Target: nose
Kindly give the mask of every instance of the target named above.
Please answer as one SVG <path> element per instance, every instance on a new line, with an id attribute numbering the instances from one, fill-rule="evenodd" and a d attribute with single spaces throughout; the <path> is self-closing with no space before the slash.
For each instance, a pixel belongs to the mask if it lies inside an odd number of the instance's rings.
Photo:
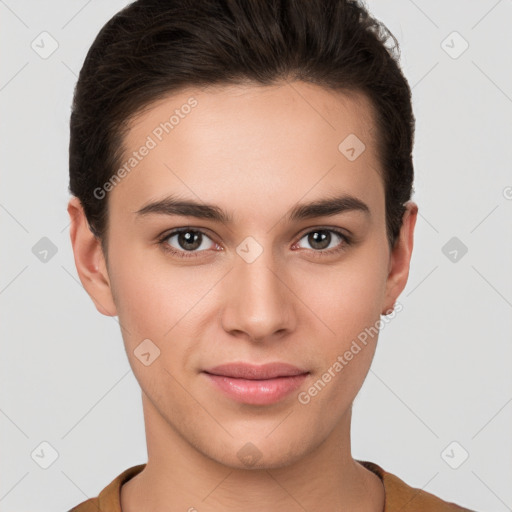
<path id="1" fill-rule="evenodd" d="M 257 342 L 271 341 L 284 336 L 295 329 L 296 319 L 295 305 L 297 301 L 290 287 L 286 273 L 283 269 L 283 265 L 277 265 L 269 249 L 261 253 L 253 262 L 237 256 L 234 263 L 234 267 L 223 283 L 224 308 L 222 314 L 222 326 L 229 334 Z"/>

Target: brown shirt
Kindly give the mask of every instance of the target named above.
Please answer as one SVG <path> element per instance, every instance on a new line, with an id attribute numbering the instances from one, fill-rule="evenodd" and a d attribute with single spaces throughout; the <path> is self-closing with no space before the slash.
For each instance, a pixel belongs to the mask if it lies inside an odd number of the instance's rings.
<path id="1" fill-rule="evenodd" d="M 383 512 L 476 512 L 471 510 L 443 500 L 421 489 L 411 487 L 396 476 L 383 470 L 379 465 L 366 461 L 357 461 L 379 476 L 383 482 L 385 493 L 385 506 Z M 94 498 L 88 499 L 67 512 L 121 512 L 120 501 L 120 491 L 122 484 L 143 470 L 146 464 L 141 464 L 127 469 L 118 476 Z"/>

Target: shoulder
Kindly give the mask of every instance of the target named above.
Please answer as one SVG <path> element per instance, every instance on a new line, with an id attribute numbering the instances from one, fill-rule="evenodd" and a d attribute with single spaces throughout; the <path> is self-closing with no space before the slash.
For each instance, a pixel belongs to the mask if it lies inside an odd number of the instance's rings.
<path id="1" fill-rule="evenodd" d="M 385 491 L 385 508 L 383 512 L 394 512 L 399 510 L 401 512 L 476 512 L 452 502 L 445 501 L 438 497 L 421 489 L 410 486 L 395 475 L 386 471 L 376 464 L 368 461 L 357 461 L 365 467 L 379 476 L 383 483 Z"/>
<path id="2" fill-rule="evenodd" d="M 68 511 L 69 512 L 98 512 L 99 508 L 98 498 L 96 496 L 95 498 L 91 498 L 77 505 Z"/>
<path id="3" fill-rule="evenodd" d="M 113 479 L 100 493 L 97 497 L 90 498 L 77 505 L 67 512 L 121 512 L 120 501 L 120 490 L 122 485 L 131 478 L 142 471 L 147 464 L 140 464 L 127 469 Z"/>

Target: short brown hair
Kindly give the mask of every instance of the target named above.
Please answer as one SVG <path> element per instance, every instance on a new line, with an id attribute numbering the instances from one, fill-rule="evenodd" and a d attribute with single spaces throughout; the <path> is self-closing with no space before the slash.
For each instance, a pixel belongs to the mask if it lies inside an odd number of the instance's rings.
<path id="1" fill-rule="evenodd" d="M 375 114 L 377 149 L 383 173 L 385 195 L 387 239 L 392 248 L 400 231 L 405 205 L 411 196 L 413 180 L 412 151 L 415 121 L 411 103 L 411 91 L 398 63 L 400 52 L 397 40 L 382 23 L 374 19 L 360 2 L 353 0 L 138 0 L 123 8 L 102 27 L 87 54 L 75 88 L 70 123 L 69 167 L 70 179 L 69 192 L 80 199 L 92 232 L 105 243 L 109 201 L 97 198 L 94 191 L 108 181 L 122 163 L 127 122 L 142 109 L 155 101 L 186 87 L 246 83 L 269 85 L 284 79 L 300 80 L 341 92 L 360 91 L 369 98 Z M 385 46 L 390 37 L 394 43 L 391 47 Z"/>

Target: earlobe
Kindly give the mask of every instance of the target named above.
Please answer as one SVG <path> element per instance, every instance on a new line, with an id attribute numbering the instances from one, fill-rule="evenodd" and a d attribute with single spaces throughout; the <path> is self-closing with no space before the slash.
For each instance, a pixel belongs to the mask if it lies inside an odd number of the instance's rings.
<path id="1" fill-rule="evenodd" d="M 73 196 L 69 201 L 67 210 L 70 216 L 70 235 L 76 268 L 81 282 L 87 292 L 93 301 L 98 311 L 107 316 L 116 316 L 117 312 L 113 297 L 105 260 L 100 241 L 92 232 L 87 221 L 82 205 L 79 199 Z"/>
<path id="2" fill-rule="evenodd" d="M 406 204 L 406 210 L 404 213 L 402 225 L 399 236 L 395 245 L 391 252 L 390 259 L 388 276 L 386 286 L 386 296 L 382 313 L 383 315 L 390 314 L 398 297 L 406 286 L 408 278 L 414 240 L 414 231 L 418 210 L 417 204 L 409 200 Z"/>

